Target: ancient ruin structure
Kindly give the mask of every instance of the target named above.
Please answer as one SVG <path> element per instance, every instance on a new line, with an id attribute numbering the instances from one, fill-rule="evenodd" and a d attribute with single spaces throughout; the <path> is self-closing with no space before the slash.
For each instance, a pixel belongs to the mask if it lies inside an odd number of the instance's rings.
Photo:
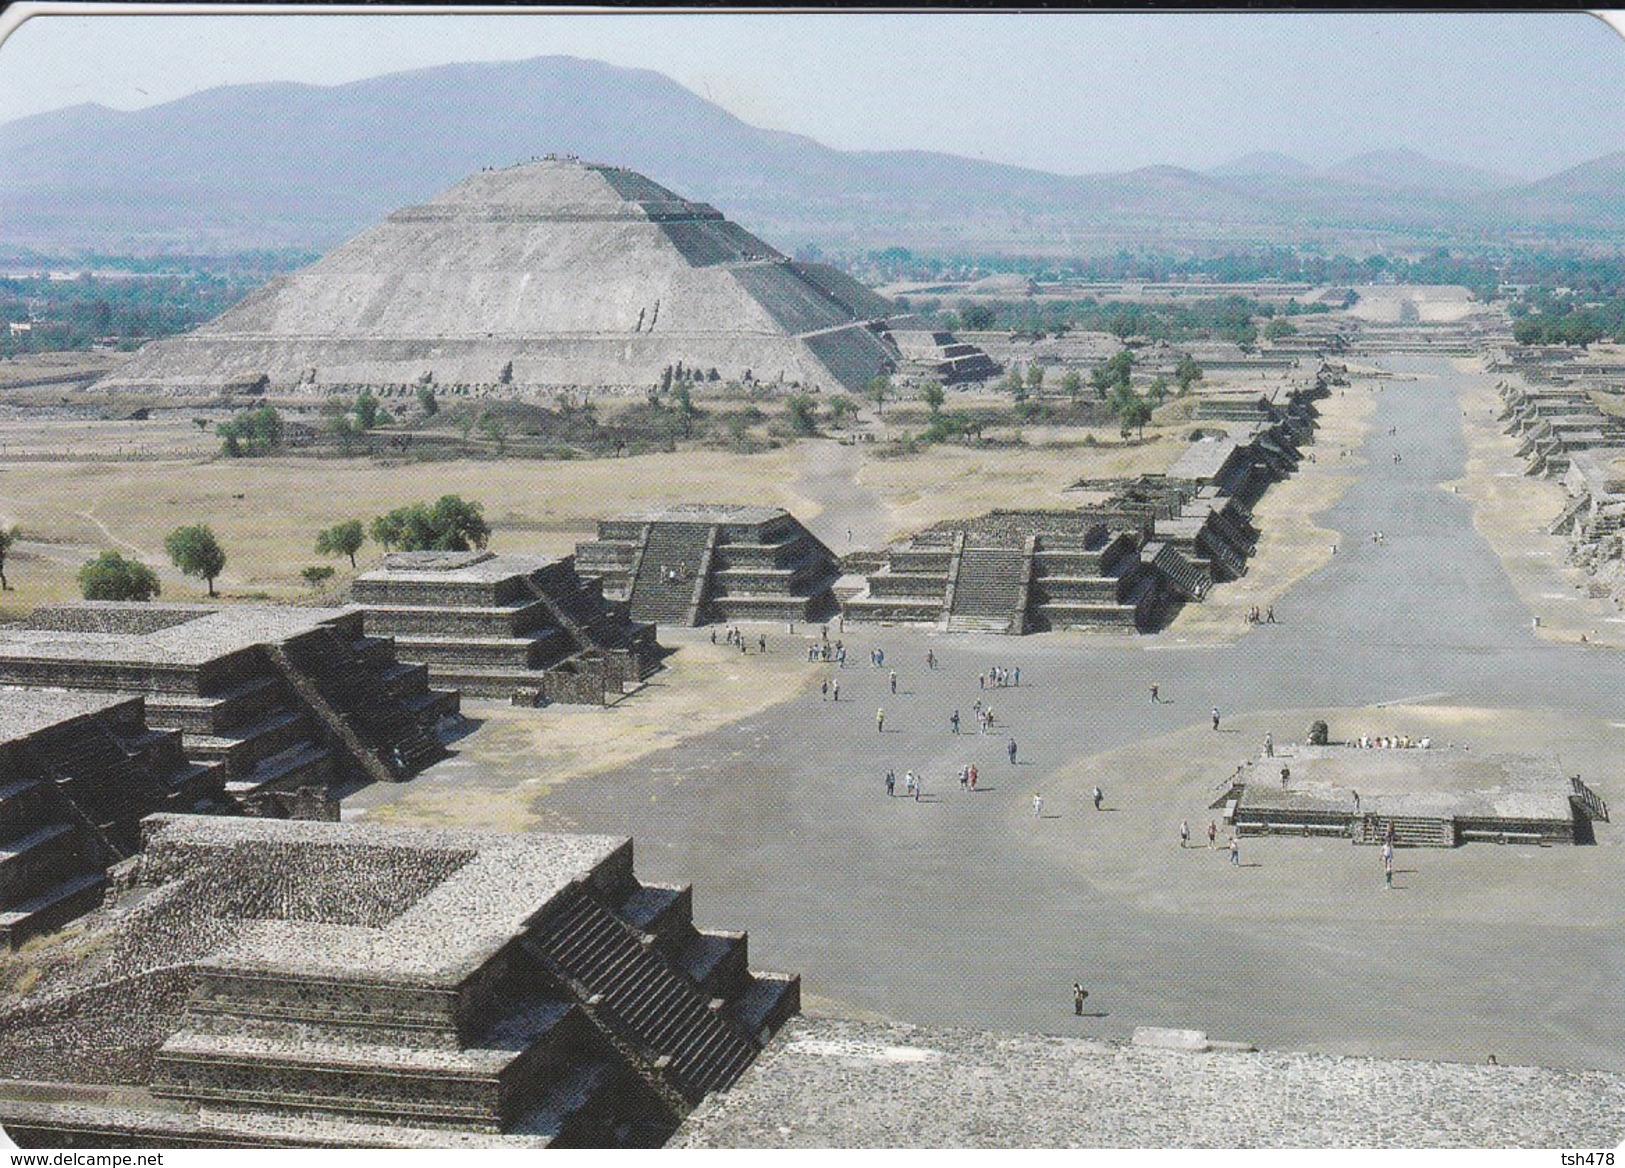
<path id="1" fill-rule="evenodd" d="M 1500 420 L 1506 423 L 1506 433 L 1519 437 L 1518 456 L 1524 459 L 1530 475 L 1563 476 L 1576 453 L 1600 449 L 1625 447 L 1625 420 L 1603 412 L 1585 389 L 1562 387 L 1522 388 L 1503 382 L 1500 390 L 1504 405 Z"/>
<path id="2" fill-rule="evenodd" d="M 746 935 L 697 930 L 689 888 L 640 884 L 633 872 L 632 841 L 613 837 L 406 830 L 344 824 L 157 815 L 143 823 L 144 845 L 112 910 L 92 917 L 76 954 L 53 963 L 48 948 L 37 955 L 44 972 L 34 989 L 0 1018 L 0 1124 L 23 1146 L 509 1147 L 657 1145 L 699 1100 L 734 1083 L 778 1026 L 799 1010 L 799 978 L 749 970 Z"/>
<path id="3" fill-rule="evenodd" d="M 189 393 L 241 390 L 322 394 L 368 388 L 380 396 L 412 394 L 422 385 L 450 394 L 523 393 L 594 387 L 648 389 L 670 369 L 722 380 L 856 389 L 897 367 L 901 354 L 880 332 L 894 306 L 830 266 L 795 262 L 705 205 L 691 202 L 634 172 L 606 165 L 551 158 L 480 172 L 424 204 L 399 210 L 309 267 L 274 281 L 207 325 L 148 346 L 96 388 Z"/>
<path id="4" fill-rule="evenodd" d="M 605 597 L 627 602 L 634 621 L 691 626 L 720 621 L 760 619 L 779 621 L 817 620 L 836 611 L 832 586 L 841 573 L 832 551 L 782 508 L 741 505 L 683 504 L 599 521 L 597 540 L 576 545 L 575 568 L 582 576 L 600 579 Z"/>
<path id="5" fill-rule="evenodd" d="M 1256 1050 L 1248 1043 L 1195 1030 L 1142 1026 L 1125 1043 L 1089 1036 L 1031 1035 L 803 1016 L 792 1020 L 733 1089 L 710 1097 L 686 1119 L 670 1146 L 685 1149 L 795 1149 L 864 1148 L 1026 1148 L 1247 1149 L 1357 1148 L 1612 1147 L 1625 1133 L 1625 1073 Z M 940 1105 L 944 1091 L 967 1101 L 961 1106 Z"/>
<path id="6" fill-rule="evenodd" d="M 218 609 L 184 605 L 92 602 L 42 607 L 21 624 L 0 629 L 0 684 L 145 695 L 145 714 L 154 727 L 181 731 L 181 750 L 193 764 L 219 764 L 224 791 L 239 811 L 281 817 L 309 807 L 309 788 L 329 794 L 327 814 L 333 814 L 332 792 L 357 783 L 404 779 L 445 753 L 432 728 L 458 709 L 458 694 L 428 689 L 426 669 L 396 661 L 391 641 L 364 635 L 359 610 L 244 606 Z"/>
<path id="7" fill-rule="evenodd" d="M 982 380 L 999 375 L 1001 369 L 982 348 L 959 339 L 951 332 L 937 330 L 889 328 L 886 335 L 898 349 L 902 359 L 897 371 L 900 377 L 916 381 L 934 379 L 944 384 Z"/>
<path id="8" fill-rule="evenodd" d="M 1365 844 L 1453 847 L 1475 840 L 1508 843 L 1593 843 L 1593 821 L 1608 821 L 1607 804 L 1577 776 L 1565 775 L 1550 758 L 1482 754 L 1406 738 L 1385 737 L 1324 746 L 1296 745 L 1259 758 L 1230 787 L 1214 804 L 1238 834 L 1330 835 Z"/>
<path id="9" fill-rule="evenodd" d="M 628 621 L 625 605 L 605 602 L 599 581 L 581 579 L 570 556 L 561 559 L 482 552 L 408 552 L 387 554 L 383 566 L 358 576 L 351 589 L 370 635 L 391 637 L 401 659 L 427 665 L 430 683 L 471 695 L 502 697 L 530 705 L 539 701 L 600 704 L 618 696 L 658 667 L 660 651 L 652 626 Z"/>
<path id="10" fill-rule="evenodd" d="M 1261 398 L 1249 400 L 1249 424 L 1240 434 L 1194 441 L 1165 475 L 1073 484 L 1103 496 L 1100 502 L 1069 510 L 998 510 L 974 519 L 945 521 L 885 551 L 867 577 L 867 588 L 842 602 L 849 620 L 930 624 L 948 631 L 988 631 L 1014 634 L 1072 627 L 1111 627 L 1150 630 L 1165 622 L 1182 603 L 1203 600 L 1215 583 L 1240 578 L 1258 540 L 1250 510 L 1269 484 L 1291 473 L 1298 463 L 1298 444 L 1313 439 L 1315 397 L 1324 393 L 1322 385 L 1314 390 L 1295 390 L 1281 407 Z"/>
<path id="11" fill-rule="evenodd" d="M 108 868 L 132 856 L 139 847 L 139 819 L 156 811 L 211 810 L 226 804 L 220 764 L 191 762 L 182 754 L 179 731 L 150 729 L 141 697 L 0 687 L 0 947 L 11 948 L 102 903 Z"/>

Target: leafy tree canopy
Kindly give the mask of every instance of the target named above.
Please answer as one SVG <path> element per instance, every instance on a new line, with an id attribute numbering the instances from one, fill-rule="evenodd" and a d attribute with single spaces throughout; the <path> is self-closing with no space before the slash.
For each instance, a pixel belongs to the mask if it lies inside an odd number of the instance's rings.
<path id="1" fill-rule="evenodd" d="M 212 584 L 226 565 L 226 556 L 212 530 L 207 525 L 193 525 L 175 529 L 166 537 L 165 547 L 173 563 L 186 575 L 206 579 L 210 597 L 216 595 Z"/>
<path id="2" fill-rule="evenodd" d="M 394 510 L 373 520 L 370 529 L 371 537 L 387 549 L 463 551 L 485 547 L 492 532 L 483 517 L 481 504 L 464 500 L 455 495 L 446 495 L 433 504 L 417 503 Z"/>
<path id="3" fill-rule="evenodd" d="M 157 575 L 152 569 L 138 561 L 126 559 L 117 552 L 107 551 L 82 566 L 77 575 L 83 596 L 88 600 L 127 601 L 146 601 L 160 594 L 160 585 Z"/>

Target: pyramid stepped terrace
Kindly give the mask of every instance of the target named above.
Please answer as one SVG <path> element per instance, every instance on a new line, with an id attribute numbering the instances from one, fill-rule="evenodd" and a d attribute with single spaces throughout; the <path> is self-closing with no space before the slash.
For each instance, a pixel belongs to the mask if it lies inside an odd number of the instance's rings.
<path id="1" fill-rule="evenodd" d="M 276 817 L 312 813 L 310 790 L 326 792 L 324 815 L 335 815 L 337 791 L 368 781 L 402 781 L 445 754 L 434 727 L 458 710 L 458 693 L 429 689 L 425 667 L 397 662 L 391 640 L 364 635 L 360 610 L 242 606 L 220 609 L 197 606 L 104 602 L 87 602 L 37 608 L 23 624 L 0 629 L 0 684 L 141 695 L 152 726 L 181 731 L 180 749 L 195 764 L 218 764 L 226 797 L 242 812 Z"/>
<path id="2" fill-rule="evenodd" d="M 685 504 L 599 521 L 597 540 L 577 544 L 575 564 L 582 576 L 601 579 L 604 596 L 628 603 L 633 621 L 684 626 L 739 620 L 807 621 L 820 619 L 836 612 L 833 586 L 841 572 L 833 553 L 789 513 L 779 508 L 739 505 Z"/>
<path id="3" fill-rule="evenodd" d="M 391 637 L 401 659 L 425 664 L 431 683 L 475 696 L 503 697 L 528 705 L 538 701 L 601 704 L 619 696 L 658 668 L 660 652 L 652 625 L 629 621 L 625 604 L 606 602 L 597 579 L 585 580 L 576 571 L 573 559 L 471 552 L 392 552 L 381 567 L 359 576 L 351 589 L 369 634 Z"/>
<path id="4" fill-rule="evenodd" d="M 179 731 L 149 728 L 141 697 L 0 687 L 0 944 L 10 948 L 102 904 L 109 869 L 139 850 L 139 820 L 154 812 L 225 809 L 221 764 L 191 762 L 182 754 Z"/>
<path id="5" fill-rule="evenodd" d="M 444 394 L 549 393 L 562 388 L 645 390 L 678 364 L 732 381 L 860 390 L 873 376 L 894 372 L 902 355 L 882 332 L 895 307 L 832 266 L 795 262 L 704 204 L 690 202 L 633 171 L 566 158 L 549 158 L 475 174 L 426 203 L 397 211 L 313 264 L 272 282 L 205 326 L 149 345 L 97 389 L 189 394 L 243 390 L 324 395 L 367 388 L 380 396 L 408 396 L 424 385 Z"/>
<path id="6" fill-rule="evenodd" d="M 775 1031 L 799 1010 L 799 978 L 750 970 L 746 935 L 697 929 L 690 888 L 643 884 L 634 876 L 631 840 L 601 836 L 430 831 L 331 823 L 154 815 L 143 823 L 144 847 L 125 891 L 109 911 L 88 918 L 83 957 L 51 967 L 38 985 L 0 1018 L 0 1124 L 23 1146 L 495 1147 L 654 1146 L 664 1142 L 695 1103 L 734 1084 Z"/>

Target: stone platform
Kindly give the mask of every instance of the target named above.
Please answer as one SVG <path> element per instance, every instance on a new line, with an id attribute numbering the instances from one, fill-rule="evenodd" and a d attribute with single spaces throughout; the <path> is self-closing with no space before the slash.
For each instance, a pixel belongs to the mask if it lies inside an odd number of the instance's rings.
<path id="1" fill-rule="evenodd" d="M 605 596 L 628 603 L 633 620 L 685 626 L 740 620 L 809 621 L 827 618 L 837 610 L 833 587 L 841 572 L 832 552 L 788 512 L 776 507 L 692 503 L 660 508 L 600 521 L 596 540 L 577 545 L 575 561 L 580 574 L 600 579 Z"/>
<path id="2" fill-rule="evenodd" d="M 1363 747 L 1355 744 L 1279 747 L 1273 757 L 1255 759 L 1251 781 L 1237 781 L 1214 807 L 1230 804 L 1237 834 L 1322 834 L 1347 836 L 1357 843 L 1379 843 L 1388 838 L 1397 846 L 1453 846 L 1477 840 L 1510 843 L 1592 842 L 1592 821 L 1608 819 L 1607 804 L 1577 776 L 1565 775 L 1550 758 L 1481 753 L 1430 744 Z M 1276 777 L 1284 766 L 1290 773 L 1285 785 Z"/>
<path id="3" fill-rule="evenodd" d="M 0 1071 L 19 1082 L 0 1085 L 0 1123 L 23 1146 L 140 1146 L 194 1142 L 251 1146 L 645 1146 L 662 1142 L 695 1102 L 732 1084 L 799 1003 L 799 979 L 748 970 L 745 935 L 695 929 L 689 889 L 640 884 L 633 875 L 631 841 L 604 836 L 500 835 L 277 821 L 158 815 L 144 822 L 145 846 L 129 890 L 110 910 L 89 919 L 88 957 L 59 970 L 0 1017 Z"/>
<path id="4" fill-rule="evenodd" d="M 391 641 L 365 636 L 360 610 L 253 606 L 221 607 L 93 602 L 42 607 L 21 624 L 0 629 L 0 684 L 143 695 L 152 725 L 180 731 L 182 751 L 197 765 L 220 764 L 227 794 L 249 814 L 292 815 L 298 791 L 324 790 L 361 781 L 398 781 L 445 753 L 431 728 L 458 709 L 457 693 L 429 690 L 425 669 L 397 662 Z"/>
<path id="5" fill-rule="evenodd" d="M 535 701 L 601 704 L 618 697 L 658 668 L 661 653 L 653 626 L 629 620 L 625 604 L 606 601 L 599 580 L 582 578 L 572 559 L 476 552 L 405 552 L 388 554 L 382 567 L 359 576 L 351 589 L 370 634 L 390 637 L 403 660 L 423 663 L 432 683 L 473 695 Z"/>

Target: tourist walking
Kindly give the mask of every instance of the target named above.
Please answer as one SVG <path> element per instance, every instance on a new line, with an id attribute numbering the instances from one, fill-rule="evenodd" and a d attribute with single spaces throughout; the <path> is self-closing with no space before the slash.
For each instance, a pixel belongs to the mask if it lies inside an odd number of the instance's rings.
<path id="1" fill-rule="evenodd" d="M 1093 790 L 1092 796 L 1094 805 L 1097 811 L 1101 810 L 1103 801 L 1103 791 L 1097 784 Z"/>
<path id="2" fill-rule="evenodd" d="M 978 772 L 974 763 L 968 767 L 969 785 L 969 789 L 974 792 L 977 788 Z"/>
<path id="3" fill-rule="evenodd" d="M 883 733 L 884 721 L 885 716 L 883 708 L 877 708 L 876 718 L 877 728 L 877 733 Z"/>
<path id="4" fill-rule="evenodd" d="M 1207 844 L 1208 850 L 1214 850 L 1216 839 L 1216 823 L 1211 819 L 1207 829 Z"/>
<path id="5" fill-rule="evenodd" d="M 1232 834 L 1229 840 L 1229 852 L 1230 862 L 1232 866 L 1239 866 L 1239 846 L 1237 836 Z"/>
<path id="6" fill-rule="evenodd" d="M 905 797 L 911 797 L 916 796 L 918 781 L 916 774 L 910 769 L 905 774 Z"/>
<path id="7" fill-rule="evenodd" d="M 1014 668 L 1013 675 L 1013 686 L 1020 687 L 1020 668 L 1019 665 Z"/>
<path id="8" fill-rule="evenodd" d="M 1016 762 L 1017 750 L 1017 744 L 1013 738 L 1007 743 L 1007 754 L 1010 762 L 1013 766 Z"/>
<path id="9" fill-rule="evenodd" d="M 1392 889 L 1393 865 L 1393 846 L 1391 842 L 1385 840 L 1382 851 L 1382 855 L 1384 870 L 1384 889 Z"/>
<path id="10" fill-rule="evenodd" d="M 969 770 L 968 766 L 962 766 L 961 770 L 959 774 L 959 778 L 962 790 L 969 790 Z"/>
<path id="11" fill-rule="evenodd" d="M 1179 828 L 1180 842 L 1180 847 L 1183 849 L 1187 848 L 1190 836 L 1190 830 L 1188 821 L 1182 820 Z"/>
<path id="12" fill-rule="evenodd" d="M 931 670 L 935 670 L 937 665 L 933 650 L 928 649 L 926 658 L 928 667 Z"/>
<path id="13" fill-rule="evenodd" d="M 1220 721 L 1220 712 L 1219 708 L 1215 706 L 1211 712 L 1212 728 L 1215 732 L 1219 729 Z"/>
<path id="14" fill-rule="evenodd" d="M 839 702 L 839 697 L 840 686 L 838 678 L 832 681 L 831 686 L 832 701 Z"/>
<path id="15" fill-rule="evenodd" d="M 1035 792 L 1032 799 L 1033 811 L 1035 818 L 1041 818 L 1042 814 L 1043 800 L 1041 794 Z"/>
<path id="16" fill-rule="evenodd" d="M 1150 700 L 1152 704 L 1160 704 L 1159 689 L 1158 684 L 1154 683 L 1150 685 Z"/>
<path id="17" fill-rule="evenodd" d="M 1290 770 L 1289 765 L 1283 764 L 1281 771 L 1281 783 L 1283 790 L 1289 786 L 1290 776 Z"/>
<path id="18" fill-rule="evenodd" d="M 825 678 L 821 683 L 821 700 L 828 700 L 829 688 L 830 688 L 829 679 Z"/>
<path id="19" fill-rule="evenodd" d="M 897 674 L 895 670 L 890 672 L 889 679 L 890 692 L 894 695 L 897 693 Z"/>
<path id="20" fill-rule="evenodd" d="M 1075 982 L 1073 989 L 1075 1015 L 1082 1016 L 1084 999 L 1088 996 L 1088 992 L 1082 987 L 1080 982 Z"/>
<path id="21" fill-rule="evenodd" d="M 1273 738 L 1271 733 L 1266 733 L 1264 744 L 1265 753 L 1266 757 L 1274 757 L 1274 747 Z"/>
<path id="22" fill-rule="evenodd" d="M 950 723 L 953 734 L 958 735 L 960 732 L 960 718 L 959 711 L 955 708 L 950 717 Z"/>
<path id="23" fill-rule="evenodd" d="M 888 797 L 894 797 L 896 777 L 893 769 L 888 767 L 885 776 L 885 784 Z"/>

